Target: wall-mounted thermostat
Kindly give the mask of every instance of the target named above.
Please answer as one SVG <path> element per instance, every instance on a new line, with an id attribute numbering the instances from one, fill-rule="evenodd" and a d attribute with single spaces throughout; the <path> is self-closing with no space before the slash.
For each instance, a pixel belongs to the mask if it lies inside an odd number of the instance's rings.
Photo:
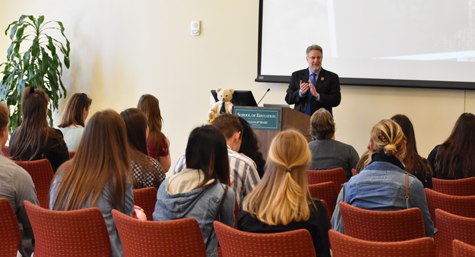
<path id="1" fill-rule="evenodd" d="M 196 36 L 200 34 L 200 21 L 191 21 L 191 35 Z"/>

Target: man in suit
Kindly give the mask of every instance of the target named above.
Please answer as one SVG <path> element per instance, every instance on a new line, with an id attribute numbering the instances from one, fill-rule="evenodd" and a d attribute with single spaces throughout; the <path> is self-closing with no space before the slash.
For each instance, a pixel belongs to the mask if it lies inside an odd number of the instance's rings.
<path id="1" fill-rule="evenodd" d="M 306 51 L 306 58 L 309 68 L 297 71 L 292 74 L 289 86 L 286 92 L 285 101 L 289 104 L 295 104 L 294 109 L 306 114 L 311 115 L 317 110 L 323 107 L 332 113 L 332 107 L 335 107 L 339 105 L 341 100 L 340 85 L 338 74 L 322 69 L 323 49 L 317 45 L 310 45 Z"/>

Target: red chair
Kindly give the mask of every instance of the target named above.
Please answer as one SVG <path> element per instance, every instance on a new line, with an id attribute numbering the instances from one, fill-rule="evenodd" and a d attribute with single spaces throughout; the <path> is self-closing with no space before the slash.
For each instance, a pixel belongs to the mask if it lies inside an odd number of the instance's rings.
<path id="1" fill-rule="evenodd" d="M 235 199 L 235 208 L 234 212 L 235 220 L 234 228 L 238 229 L 237 228 L 238 223 L 239 211 L 239 205 L 237 201 L 237 199 Z"/>
<path id="2" fill-rule="evenodd" d="M 96 207 L 70 211 L 56 211 L 48 210 L 33 204 L 28 201 L 23 201 L 32 226 L 35 239 L 35 248 L 34 257 L 41 257 L 80 256 L 103 257 L 111 256 L 111 245 L 107 228 L 101 211 Z"/>
<path id="3" fill-rule="evenodd" d="M 452 243 L 453 251 L 453 256 L 456 257 L 475 257 L 475 246 L 467 244 L 458 240 L 453 240 L 453 245 Z"/>
<path id="4" fill-rule="evenodd" d="M 475 195 L 475 177 L 459 179 L 452 180 L 432 178 L 433 185 L 433 190 L 444 194 L 460 196 L 471 196 Z"/>
<path id="5" fill-rule="evenodd" d="M 332 228 L 331 227 L 331 219 L 332 213 L 330 213 L 327 203 L 323 200 L 320 200 L 324 206 L 326 210 L 326 214 L 325 214 L 327 218 L 328 224 L 328 229 Z"/>
<path id="6" fill-rule="evenodd" d="M 13 257 L 17 255 L 17 250 L 21 249 L 22 243 L 20 228 L 17 219 L 10 203 L 6 198 L 0 198 L 0 257 Z"/>
<path id="7" fill-rule="evenodd" d="M 153 187 L 147 187 L 149 188 L 135 189 L 133 191 L 134 197 L 134 201 L 135 205 L 139 206 L 143 209 L 146 216 L 147 216 L 147 220 L 152 221 L 153 219 L 153 214 L 157 200 L 157 189 Z"/>
<path id="8" fill-rule="evenodd" d="M 438 228 L 437 220 L 435 212 L 436 209 L 440 209 L 448 212 L 453 214 L 465 217 L 475 218 L 475 196 L 457 196 L 449 195 L 437 192 L 431 189 L 425 188 L 425 192 L 429 210 L 435 228 Z"/>
<path id="9" fill-rule="evenodd" d="M 261 256 L 305 256 L 311 257 L 316 255 L 312 239 L 309 232 L 305 229 L 301 229 L 287 232 L 266 234 L 243 232 L 230 227 L 218 221 L 214 221 L 214 227 L 220 244 L 220 248 L 223 257 Z"/>
<path id="10" fill-rule="evenodd" d="M 308 170 L 308 184 L 317 184 L 331 181 L 334 182 L 338 193 L 339 193 L 341 189 L 341 185 L 348 181 L 347 180 L 345 172 L 343 168 L 334 168 L 336 169 L 322 170 Z"/>
<path id="11" fill-rule="evenodd" d="M 112 214 L 120 237 L 123 249 L 124 257 L 146 257 L 150 256 L 186 257 L 206 257 L 206 249 L 200 228 L 196 220 L 192 218 L 181 219 L 170 221 L 141 221 L 128 216 L 116 210 L 112 210 Z"/>
<path id="12" fill-rule="evenodd" d="M 6 146 L 6 145 L 1 148 L 3 149 L 1 149 L 5 157 L 10 157 L 9 150 L 9 146 Z"/>
<path id="13" fill-rule="evenodd" d="M 339 203 L 344 230 L 346 235 L 356 238 L 369 241 L 388 242 L 405 241 L 425 237 L 425 229 L 421 210 L 418 208 L 413 208 L 397 211 L 372 211 L 352 206 L 344 202 Z"/>
<path id="14" fill-rule="evenodd" d="M 75 157 L 76 151 L 69 151 L 69 155 L 70 159 L 73 159 L 74 155 Z"/>
<path id="15" fill-rule="evenodd" d="M 357 239 L 344 234 L 331 230 L 330 229 L 329 234 L 330 244 L 332 249 L 333 257 L 346 257 L 369 256 L 380 256 L 403 257 L 415 256 L 420 257 L 434 257 L 436 252 L 436 247 L 434 242 L 431 238 L 427 237 L 404 241 L 396 242 L 376 242 Z"/>
<path id="16" fill-rule="evenodd" d="M 54 175 L 52 167 L 48 159 L 42 159 L 41 160 L 31 161 L 13 161 L 17 164 L 26 170 L 30 175 L 35 186 L 37 192 L 37 196 L 40 206 L 44 208 L 49 209 L 49 196 L 50 188 Z"/>
<path id="17" fill-rule="evenodd" d="M 329 213 L 333 214 L 335 207 L 338 194 L 337 190 L 335 189 L 335 185 L 334 183 L 330 181 L 331 182 L 327 182 L 316 184 L 312 184 L 308 186 L 308 189 L 312 197 L 322 200 L 324 200 L 328 206 L 328 209 Z"/>
<path id="18" fill-rule="evenodd" d="M 438 222 L 438 233 L 436 239 L 437 248 L 438 256 L 452 256 L 453 252 L 452 247 L 452 243 L 455 238 L 469 244 L 475 245 L 475 218 L 469 218 L 456 215 L 445 211 L 440 209 L 435 210 L 436 215 L 436 219 Z"/>

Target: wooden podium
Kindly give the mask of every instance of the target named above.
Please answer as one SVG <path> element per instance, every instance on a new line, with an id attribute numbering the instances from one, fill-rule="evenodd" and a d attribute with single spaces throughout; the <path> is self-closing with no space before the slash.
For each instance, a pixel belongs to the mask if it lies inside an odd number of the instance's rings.
<path id="1" fill-rule="evenodd" d="M 253 107 L 235 106 L 233 112 L 235 115 L 240 116 L 248 121 L 259 139 L 259 148 L 266 159 L 272 139 L 280 132 L 289 129 L 293 129 L 302 133 L 309 143 L 312 139 L 312 138 L 309 132 L 310 126 L 310 116 L 290 108 L 284 107 Z"/>

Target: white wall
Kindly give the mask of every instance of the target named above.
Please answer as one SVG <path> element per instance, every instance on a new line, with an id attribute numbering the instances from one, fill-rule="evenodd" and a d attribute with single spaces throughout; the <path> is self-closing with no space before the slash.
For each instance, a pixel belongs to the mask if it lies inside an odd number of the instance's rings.
<path id="1" fill-rule="evenodd" d="M 118 0 L 85 0 L 81 1 L 65 0 L 18 0 L 14 1 L 0 0 L 0 30 L 4 30 L 10 22 L 18 19 L 21 14 L 45 15 L 46 20 L 61 20 L 66 28 L 66 34 L 71 42 L 71 69 L 66 71 L 63 78 L 69 93 L 84 92 L 93 98 L 91 113 L 108 108 L 120 111 L 135 106 L 140 95 L 149 93 L 159 97 L 164 122 L 163 132 L 170 138 L 171 144 L 172 167 L 180 154 L 184 152 L 188 134 L 192 128 L 206 122 L 209 105 L 209 90 L 219 87 L 252 90 L 258 101 L 268 88 L 272 89 L 262 102 L 280 104 L 284 103 L 286 84 L 254 83 L 257 72 L 258 16 L 258 0 L 232 0 L 138 0 L 134 1 Z M 334 110 L 337 127 L 337 139 L 353 145 L 360 154 L 365 150 L 372 125 L 381 119 L 400 113 L 408 115 L 414 123 L 419 151 L 425 157 L 435 145 L 442 142 L 449 134 L 456 119 L 464 111 L 475 112 L 475 91 L 389 88 L 352 86 L 342 86 L 342 104 Z M 1 35 L 0 40 L 0 63 L 6 60 L 6 50 L 10 44 L 9 37 Z M 190 20 L 201 20 L 202 35 L 195 37 L 190 35 Z M 304 52 L 302 48 L 302 69 L 306 66 Z M 56 115 L 55 125 L 60 121 Z"/>

